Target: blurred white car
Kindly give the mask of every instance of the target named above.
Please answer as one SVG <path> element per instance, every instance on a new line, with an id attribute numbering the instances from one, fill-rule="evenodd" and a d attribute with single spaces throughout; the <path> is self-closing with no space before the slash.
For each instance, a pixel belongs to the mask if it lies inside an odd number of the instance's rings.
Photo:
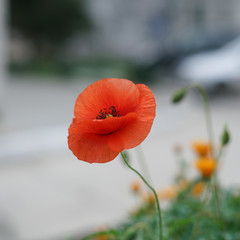
<path id="1" fill-rule="evenodd" d="M 216 50 L 192 55 L 183 59 L 177 67 L 176 72 L 177 77 L 190 83 L 198 83 L 202 85 L 207 88 L 211 88 L 220 85 L 227 85 L 239 82 L 240 84 L 240 37 L 220 48 Z"/>

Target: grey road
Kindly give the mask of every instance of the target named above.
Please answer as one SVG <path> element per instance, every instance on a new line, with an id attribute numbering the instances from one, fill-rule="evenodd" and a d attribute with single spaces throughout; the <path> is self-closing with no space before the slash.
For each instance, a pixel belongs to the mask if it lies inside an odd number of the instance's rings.
<path id="1" fill-rule="evenodd" d="M 52 81 L 33 79 L 10 79 L 6 86 L 3 108 L 1 112 L 0 129 L 0 239 L 25 240 L 64 239 L 75 234 L 83 234 L 102 226 L 116 224 L 122 221 L 127 217 L 127 213 L 137 204 L 136 200 L 129 190 L 129 184 L 138 177 L 124 166 L 120 158 L 106 164 L 95 164 L 91 165 L 77 160 L 67 148 L 67 130 L 73 116 L 73 108 L 76 97 L 91 81 Z M 175 144 L 181 144 L 190 165 L 192 165 L 195 157 L 191 151 L 190 144 L 193 139 L 207 139 L 205 123 L 200 97 L 196 94 L 190 94 L 183 103 L 177 106 L 171 105 L 169 101 L 171 94 L 179 85 L 173 81 L 167 81 L 160 84 L 150 85 L 156 97 L 157 105 L 157 115 L 151 133 L 141 146 L 149 168 L 153 185 L 158 189 L 165 187 L 172 183 L 177 164 L 172 149 Z M 214 126 L 216 146 L 223 126 L 226 122 L 231 130 L 232 144 L 226 149 L 220 169 L 220 180 L 225 185 L 236 184 L 240 183 L 238 151 L 240 140 L 240 93 L 236 90 L 224 94 L 211 96 L 211 103 Z M 131 164 L 142 171 L 137 156 L 139 148 L 129 150 Z M 197 174 L 193 167 L 188 176 L 193 176 Z"/>

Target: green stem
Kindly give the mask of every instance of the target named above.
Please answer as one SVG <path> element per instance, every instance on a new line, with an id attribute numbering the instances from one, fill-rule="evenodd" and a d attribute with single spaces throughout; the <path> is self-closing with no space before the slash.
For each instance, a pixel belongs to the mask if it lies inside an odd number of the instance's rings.
<path id="1" fill-rule="evenodd" d="M 206 209 L 206 205 L 209 200 L 209 195 L 211 192 L 209 188 L 211 184 L 210 181 L 209 181 L 206 186 L 205 191 L 205 196 L 202 202 L 201 201 L 200 210 L 198 213 L 196 217 L 196 220 L 194 222 L 191 234 L 189 238 L 189 240 L 193 240 L 194 239 L 198 229 L 197 228 L 198 218 L 200 218 L 203 213 L 204 209 Z"/>
<path id="2" fill-rule="evenodd" d="M 147 179 L 150 183 L 151 185 L 152 180 L 151 182 L 151 177 L 149 169 L 146 163 L 146 161 L 143 150 L 142 149 L 141 145 L 140 145 L 136 148 L 134 149 L 136 149 L 137 157 L 139 161 L 140 167 L 142 169 L 143 173 Z"/>
<path id="3" fill-rule="evenodd" d="M 142 222 L 141 222 L 139 223 L 138 223 L 128 228 L 121 237 L 121 240 L 123 240 L 130 239 L 130 238 L 132 234 L 137 232 L 140 229 L 145 231 L 146 235 L 148 240 L 152 240 L 152 233 L 150 228 L 146 223 Z"/>
<path id="4" fill-rule="evenodd" d="M 219 195 L 219 191 L 217 181 L 217 174 L 216 170 L 215 170 L 211 179 L 212 180 L 212 184 L 214 191 L 213 190 L 216 204 L 216 208 L 218 216 L 220 217 L 222 216 L 221 213 L 220 204 Z M 218 153 L 215 158 L 217 164 L 219 164 L 219 160 L 222 154 L 222 148 L 223 150 L 222 144 Z"/>
<path id="5" fill-rule="evenodd" d="M 121 151 L 121 155 L 124 161 L 129 168 L 137 174 L 150 189 L 153 193 L 155 197 L 157 208 L 158 215 L 159 231 L 159 240 L 163 240 L 163 236 L 162 223 L 161 210 L 158 198 L 155 190 L 145 179 L 138 171 L 131 166 L 130 166 L 123 153 Z"/>
<path id="6" fill-rule="evenodd" d="M 213 144 L 212 145 L 213 151 L 214 153 L 214 139 L 213 128 L 211 114 L 209 101 L 205 90 L 200 86 L 198 85 L 192 85 L 187 89 L 191 89 L 195 88 L 200 92 L 203 102 L 204 109 L 205 115 L 206 123 L 208 138 L 209 143 Z"/>
<path id="7" fill-rule="evenodd" d="M 209 143 L 211 143 L 212 149 L 212 153 L 210 150 L 209 154 L 210 159 L 211 158 L 215 158 L 217 162 L 216 156 L 217 157 L 219 157 L 214 155 L 214 140 L 213 127 L 211 115 L 210 106 L 209 102 L 208 97 L 205 90 L 201 86 L 197 85 L 190 85 L 188 89 L 190 90 L 191 89 L 195 88 L 200 92 L 203 102 L 204 109 L 205 115 L 206 123 L 208 138 Z M 214 171 L 214 173 L 211 179 L 211 183 L 214 196 L 214 198 L 216 205 L 216 212 L 219 217 L 220 215 L 220 206 L 218 192 L 217 182 L 216 171 Z"/>
<path id="8" fill-rule="evenodd" d="M 216 156 L 216 159 L 217 163 L 218 163 L 222 155 L 223 151 L 223 145 L 221 145 L 219 150 Z"/>

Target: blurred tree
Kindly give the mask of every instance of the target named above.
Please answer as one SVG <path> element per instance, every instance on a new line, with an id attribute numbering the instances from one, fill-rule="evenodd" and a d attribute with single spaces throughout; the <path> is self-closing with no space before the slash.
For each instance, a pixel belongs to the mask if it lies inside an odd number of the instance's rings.
<path id="1" fill-rule="evenodd" d="M 84 7 L 84 0 L 10 0 L 10 25 L 11 29 L 21 33 L 25 37 L 32 42 L 38 56 L 42 56 L 51 55 L 56 53 L 61 45 L 75 33 L 88 30 L 91 28 L 91 24 Z"/>

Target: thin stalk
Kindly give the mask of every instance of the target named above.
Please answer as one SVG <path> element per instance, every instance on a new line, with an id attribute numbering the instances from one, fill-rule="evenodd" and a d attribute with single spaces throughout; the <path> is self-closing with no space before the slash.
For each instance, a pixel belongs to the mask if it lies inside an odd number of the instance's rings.
<path id="1" fill-rule="evenodd" d="M 147 233 L 145 234 L 149 237 L 146 239 L 151 240 L 152 240 L 152 233 L 150 228 L 147 224 L 143 222 L 140 222 L 128 228 L 122 236 L 121 235 L 121 240 L 125 240 L 130 238 L 128 237 L 131 236 L 132 232 L 136 232 L 140 229 L 144 230 Z"/>
<path id="2" fill-rule="evenodd" d="M 151 177 L 149 169 L 146 163 L 146 159 L 144 155 L 144 153 L 140 144 L 137 148 L 134 149 L 136 149 L 137 157 L 139 161 L 140 168 L 142 169 L 143 173 L 147 179 L 150 183 L 151 185 L 152 180 L 151 182 Z"/>
<path id="3" fill-rule="evenodd" d="M 123 153 L 121 151 L 121 155 L 124 161 L 129 168 L 137 174 L 148 187 L 153 193 L 155 197 L 157 208 L 158 216 L 159 236 L 159 240 L 163 240 L 163 234 L 162 221 L 161 210 L 158 198 L 155 190 L 145 179 L 138 171 L 131 166 L 129 164 Z"/>
<path id="4" fill-rule="evenodd" d="M 210 181 L 209 181 L 206 186 L 205 191 L 205 195 L 203 201 L 201 203 L 200 207 L 200 211 L 196 217 L 196 221 L 194 221 L 193 229 L 192 230 L 189 240 L 193 240 L 194 239 L 197 232 L 197 222 L 199 221 L 197 221 L 200 216 L 201 216 L 203 212 L 202 212 L 206 207 L 206 205 L 209 200 L 209 196 L 208 195 L 212 192 L 209 189 L 210 185 L 211 185 Z"/>
<path id="5" fill-rule="evenodd" d="M 188 89 L 190 90 L 191 89 L 195 88 L 200 92 L 203 102 L 205 117 L 207 130 L 208 140 L 212 147 L 212 151 L 209 151 L 209 157 L 211 158 L 215 158 L 216 161 L 219 159 L 216 159 L 217 156 L 214 156 L 214 145 L 215 147 L 214 141 L 214 137 L 212 120 L 209 101 L 205 89 L 198 85 L 190 85 Z M 218 192 L 217 182 L 216 171 L 214 171 L 214 173 L 211 179 L 213 193 L 216 206 L 216 212 L 218 216 L 221 216 L 220 210 L 220 206 Z"/>
<path id="6" fill-rule="evenodd" d="M 200 92 L 203 102 L 205 117 L 207 130 L 208 140 L 212 145 L 213 151 L 214 153 L 214 138 L 213 127 L 211 114 L 209 101 L 205 90 L 200 86 L 198 85 L 192 85 L 188 88 L 189 90 L 195 88 Z M 212 154 L 211 151 L 210 154 Z M 212 157 L 214 156 L 209 156 Z"/>

